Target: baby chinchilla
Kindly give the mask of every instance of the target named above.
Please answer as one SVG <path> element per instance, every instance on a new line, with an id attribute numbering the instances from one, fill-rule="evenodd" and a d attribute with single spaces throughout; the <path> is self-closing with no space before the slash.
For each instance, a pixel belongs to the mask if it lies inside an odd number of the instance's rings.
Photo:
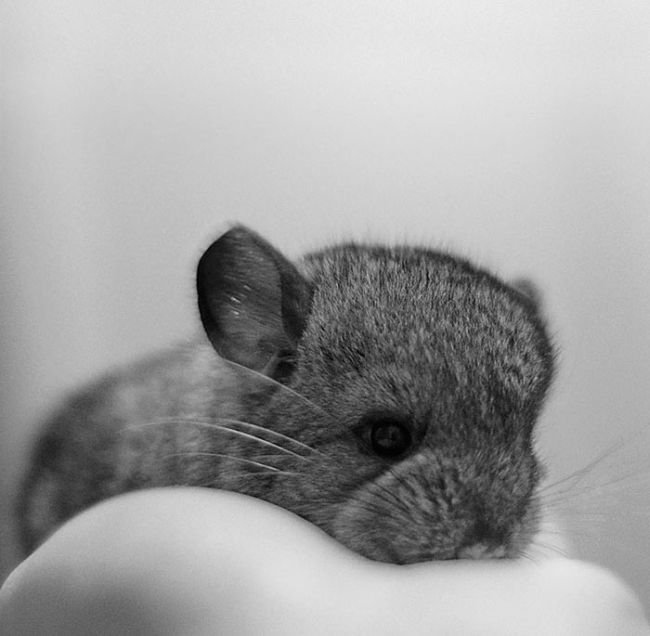
<path id="1" fill-rule="evenodd" d="M 218 238 L 199 260 L 197 275 L 198 306 L 205 333 L 190 342 L 108 376 L 74 394 L 50 420 L 38 442 L 19 502 L 19 516 L 24 547 L 30 551 L 62 522 L 92 503 L 129 490 L 168 485 L 195 485 L 241 492 L 275 503 L 315 523 L 346 546 L 372 559 L 395 563 L 467 557 L 507 557 L 522 554 L 538 527 L 540 515 L 536 491 L 543 470 L 533 451 L 533 429 L 554 371 L 552 346 L 532 298 L 460 258 L 420 247 L 341 244 L 308 255 L 295 265 L 254 232 L 238 225 Z"/>

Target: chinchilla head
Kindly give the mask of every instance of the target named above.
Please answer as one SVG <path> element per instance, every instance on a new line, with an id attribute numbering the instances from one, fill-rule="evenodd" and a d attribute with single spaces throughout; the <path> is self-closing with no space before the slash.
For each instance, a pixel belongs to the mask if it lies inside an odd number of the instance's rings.
<path id="1" fill-rule="evenodd" d="M 534 425 L 552 377 L 553 351 L 532 298 L 461 259 L 428 249 L 347 244 L 323 249 L 294 265 L 257 235 L 237 226 L 218 239 L 200 259 L 197 278 L 200 314 L 210 341 L 221 356 L 260 381 L 257 393 L 251 392 L 247 420 L 273 433 L 265 438 L 292 451 L 278 454 L 277 474 L 266 477 L 266 491 L 255 493 L 307 518 L 352 549 L 372 559 L 397 563 L 464 557 L 515 556 L 524 548 L 537 528 L 538 516 L 535 493 L 542 471 L 533 449 Z M 268 447 L 260 445 L 258 458 L 250 450 L 247 458 L 270 464 Z"/>

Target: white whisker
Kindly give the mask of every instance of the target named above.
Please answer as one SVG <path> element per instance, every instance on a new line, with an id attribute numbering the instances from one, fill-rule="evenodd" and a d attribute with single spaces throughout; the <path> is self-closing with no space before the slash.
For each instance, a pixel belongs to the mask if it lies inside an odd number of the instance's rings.
<path id="1" fill-rule="evenodd" d="M 252 460 L 220 453 L 196 451 L 187 451 L 185 452 L 181 452 L 166 454 L 162 459 L 173 457 L 185 456 L 190 457 L 198 456 L 217 457 L 254 465 L 260 468 L 272 471 L 275 474 L 281 474 L 285 472 L 276 467 Z"/>
<path id="2" fill-rule="evenodd" d="M 254 430 L 262 431 L 269 434 L 274 435 L 279 438 L 284 439 L 312 453 L 322 455 L 323 453 L 291 437 L 273 430 L 248 422 L 233 419 L 223 418 L 216 418 L 216 420 L 233 424 L 246 426 L 251 428 Z"/>
<path id="3" fill-rule="evenodd" d="M 193 418 L 177 417 L 179 418 L 159 418 L 149 421 L 125 426 L 122 430 L 128 430 L 142 428 L 152 426 L 162 426 L 168 424 L 183 424 L 206 428 L 216 429 L 231 432 L 242 437 L 257 441 L 262 444 L 268 445 L 307 461 L 307 457 L 291 450 L 255 435 L 253 435 L 219 423 L 219 422 L 239 426 L 245 426 L 250 428 L 292 443 L 298 447 L 304 449 L 310 453 L 325 456 L 321 452 L 291 437 L 273 430 L 248 422 L 240 420 L 228 418 L 216 418 L 212 421 Z"/>
<path id="4" fill-rule="evenodd" d="M 224 362 L 238 368 L 251 375 L 252 375 L 289 393 L 300 399 L 307 404 L 328 417 L 333 417 L 326 410 L 302 394 L 270 377 L 261 372 L 249 368 L 231 360 L 224 359 Z"/>

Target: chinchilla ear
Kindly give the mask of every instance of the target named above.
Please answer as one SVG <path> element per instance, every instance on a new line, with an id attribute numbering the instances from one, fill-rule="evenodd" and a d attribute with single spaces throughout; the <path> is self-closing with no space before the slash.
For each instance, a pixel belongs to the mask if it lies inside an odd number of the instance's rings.
<path id="1" fill-rule="evenodd" d="M 542 305 L 542 295 L 539 289 L 535 283 L 529 279 L 521 277 L 510 281 L 510 286 L 522 295 L 530 304 L 536 312 L 540 312 Z"/>
<path id="2" fill-rule="evenodd" d="M 291 370 L 291 361 L 298 341 L 305 327 L 311 300 L 310 285 L 284 256 L 261 237 L 244 227 L 236 226 L 216 240 L 201 257 L 197 270 L 198 305 L 203 326 L 216 351 L 224 358 L 280 380 L 286 378 Z"/>

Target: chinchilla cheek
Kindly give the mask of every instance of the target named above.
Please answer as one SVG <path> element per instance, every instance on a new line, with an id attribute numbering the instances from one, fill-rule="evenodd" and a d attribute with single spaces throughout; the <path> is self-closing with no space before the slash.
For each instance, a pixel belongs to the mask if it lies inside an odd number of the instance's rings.
<path id="1" fill-rule="evenodd" d="M 405 563 L 458 558 L 513 558 L 523 555 L 532 542 L 540 521 L 540 508 L 536 498 L 522 495 L 519 505 L 512 501 L 512 489 L 495 487 L 494 481 L 480 480 L 474 472 L 453 470 L 446 459 L 423 453 L 393 468 L 376 479 L 356 489 L 335 516 L 331 526 L 331 534 L 348 547 L 372 559 L 397 563 Z"/>
<path id="2" fill-rule="evenodd" d="M 408 563 L 438 559 L 454 558 L 455 550 L 463 535 L 462 527 L 451 519 L 444 517 L 449 508 L 432 490 L 414 483 L 412 474 L 400 476 L 394 472 L 383 475 L 378 479 L 357 489 L 341 507 L 331 523 L 330 532 L 338 540 L 351 549 L 373 560 L 395 563 Z"/>

